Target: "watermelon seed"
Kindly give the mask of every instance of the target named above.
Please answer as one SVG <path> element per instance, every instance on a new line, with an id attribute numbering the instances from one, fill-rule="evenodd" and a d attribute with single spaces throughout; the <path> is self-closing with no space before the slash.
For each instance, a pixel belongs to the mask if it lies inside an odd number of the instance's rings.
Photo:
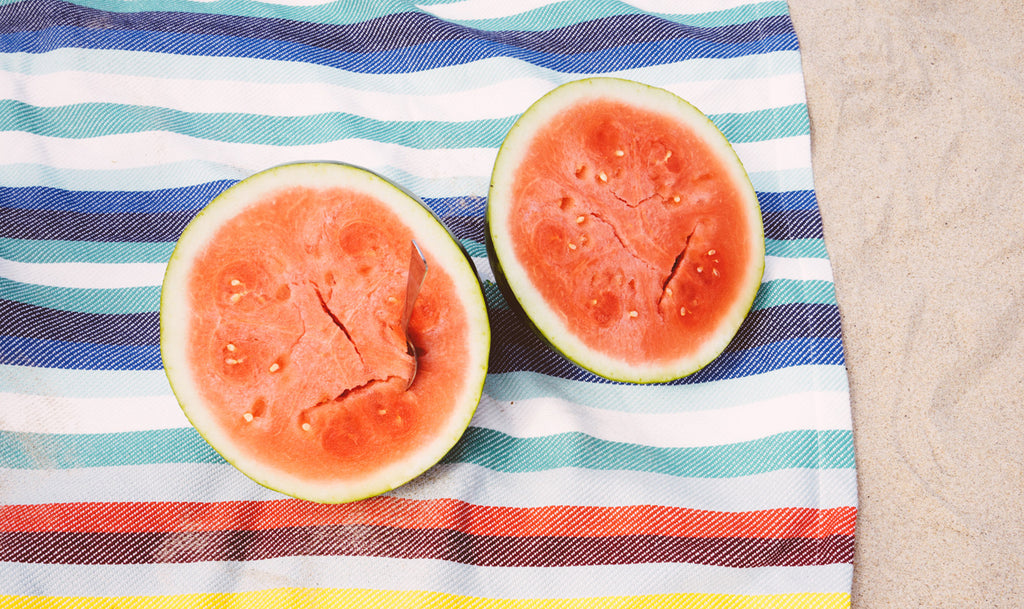
<path id="1" fill-rule="evenodd" d="M 625 153 L 623 150 L 616 150 L 614 154 L 618 157 L 623 157 Z"/>
<path id="2" fill-rule="evenodd" d="M 701 266 L 697 266 L 696 269 L 698 273 L 702 273 L 703 271 L 703 267 Z"/>
<path id="3" fill-rule="evenodd" d="M 241 299 L 242 295 L 241 293 L 235 293 L 231 295 L 229 299 L 231 303 L 236 303 Z"/>
<path id="4" fill-rule="evenodd" d="M 576 250 L 577 248 L 577 247 L 574 243 L 570 242 L 568 244 L 568 248 L 571 250 Z"/>
<path id="5" fill-rule="evenodd" d="M 681 197 L 678 195 L 677 195 L 673 197 L 673 201 L 677 203 L 678 203 L 681 201 Z"/>
<path id="6" fill-rule="evenodd" d="M 600 172 L 598 178 L 603 182 L 607 182 L 608 180 L 607 176 L 605 172 Z"/>
<path id="7" fill-rule="evenodd" d="M 241 361 L 231 358 L 227 358 L 226 360 L 225 358 L 225 363 L 229 365 L 235 365 L 239 363 Z"/>
<path id="8" fill-rule="evenodd" d="M 714 249 L 710 249 L 707 253 L 708 256 L 713 256 L 716 252 L 716 250 Z"/>
<path id="9" fill-rule="evenodd" d="M 665 295 L 667 296 L 671 296 L 673 293 L 672 289 L 668 287 L 667 286 L 664 290 Z"/>
<path id="10" fill-rule="evenodd" d="M 663 158 L 663 162 L 668 160 L 672 155 L 673 154 L 671 150 L 668 150 Z"/>
<path id="11" fill-rule="evenodd" d="M 712 269 L 712 274 L 717 277 L 718 276 L 720 276 L 720 274 L 716 267 Z"/>
<path id="12" fill-rule="evenodd" d="M 277 371 L 280 369 L 280 365 L 276 362 L 275 362 L 270 365 L 269 370 L 272 373 Z"/>
<path id="13" fill-rule="evenodd" d="M 686 311 L 685 307 L 680 307 L 679 312 L 680 316 L 684 316 L 686 315 Z"/>
<path id="14" fill-rule="evenodd" d="M 378 411 L 377 411 L 379 415 L 384 415 L 388 412 L 387 411 L 386 409 L 378 409 Z"/>
<path id="15" fill-rule="evenodd" d="M 253 414 L 248 412 L 247 412 L 243 414 L 243 417 L 246 422 L 251 422 L 254 418 Z"/>
<path id="16" fill-rule="evenodd" d="M 634 318 L 638 317 L 638 312 L 635 310 L 631 310 L 628 314 L 630 318 Z"/>
<path id="17" fill-rule="evenodd" d="M 232 343 L 228 343 L 225 348 L 226 348 L 226 350 L 230 352 L 234 352 L 236 350 L 236 346 Z"/>
<path id="18" fill-rule="evenodd" d="M 585 216 L 581 215 L 579 216 L 577 216 L 576 220 L 575 220 L 577 224 L 582 224 L 585 220 Z"/>
<path id="19" fill-rule="evenodd" d="M 387 301 L 389 304 L 393 304 L 397 303 L 397 298 L 393 296 L 389 296 L 387 299 Z"/>
<path id="20" fill-rule="evenodd" d="M 237 279 L 233 279 L 230 281 L 230 285 L 232 286 L 236 286 L 241 285 L 241 281 Z"/>
<path id="21" fill-rule="evenodd" d="M 301 428 L 305 431 L 310 431 L 311 427 L 310 423 L 306 422 L 304 422 L 301 426 Z"/>
<path id="22" fill-rule="evenodd" d="M 592 306 L 596 306 L 598 302 L 597 299 L 592 299 L 590 303 Z"/>

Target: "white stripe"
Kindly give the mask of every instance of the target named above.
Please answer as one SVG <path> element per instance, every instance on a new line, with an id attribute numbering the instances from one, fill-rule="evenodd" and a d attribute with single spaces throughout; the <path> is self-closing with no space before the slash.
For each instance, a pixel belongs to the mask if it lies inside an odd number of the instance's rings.
<path id="1" fill-rule="evenodd" d="M 413 96 L 404 93 L 364 90 L 316 82 L 290 83 L 179 79 L 71 71 L 35 75 L 10 72 L 0 82 L 0 98 L 16 99 L 39 107 L 52 107 L 85 103 L 109 103 L 167 108 L 188 112 L 248 113 L 275 116 L 299 116 L 335 112 L 344 112 L 383 121 L 444 121 L 455 122 L 503 118 L 517 115 L 558 84 L 548 79 L 522 77 L 463 91 Z M 757 79 L 671 82 L 660 85 L 685 99 L 707 114 L 747 112 L 804 103 L 802 75 L 784 74 L 777 76 Z"/>
<path id="2" fill-rule="evenodd" d="M 808 429 L 816 430 L 851 429 L 849 395 L 845 392 L 806 392 L 724 409 L 670 413 L 634 413 L 590 408 L 556 398 L 539 398 L 513 402 L 500 402 L 485 394 L 471 425 L 495 430 L 517 437 L 538 437 L 556 434 L 578 432 L 604 440 L 659 447 L 698 447 L 724 445 L 749 441 L 788 431 Z"/>
<path id="3" fill-rule="evenodd" d="M 735 143 L 731 145 L 749 173 L 772 171 L 784 171 L 794 169 L 811 168 L 810 134 L 749 143 Z"/>
<path id="4" fill-rule="evenodd" d="M 661 447 L 689 447 L 721 445 L 747 441 L 787 431 L 802 429 L 851 429 L 848 393 L 842 392 L 806 392 L 724 409 L 670 413 L 635 413 L 591 408 L 556 398 L 538 398 L 506 403 L 484 394 L 471 425 L 491 429 L 517 437 L 535 437 L 563 433 L 580 432 L 603 440 Z M 188 428 L 190 424 L 172 395 L 113 398 L 68 398 L 0 392 L 0 430 L 15 432 L 69 434 L 134 432 L 156 429 Z"/>
<path id="5" fill-rule="evenodd" d="M 833 278 L 832 269 L 829 259 L 807 257 L 795 258 L 771 256 L 766 256 L 764 274 L 762 278 L 762 283 L 780 279 L 809 280 L 820 280 L 832 282 Z"/>
<path id="6" fill-rule="evenodd" d="M 39 164 L 61 169 L 124 169 L 169 164 L 198 159 L 240 168 L 252 172 L 298 160 L 333 160 L 349 162 L 367 168 L 394 167 L 425 179 L 437 179 L 490 175 L 497 151 L 493 148 L 417 149 L 399 145 L 359 139 L 350 139 L 303 146 L 277 146 L 220 142 L 160 131 L 135 133 L 76 139 L 41 136 L 18 131 L 5 133 L 5 146 L 0 147 L 0 164 Z M 809 135 L 732 145 L 749 173 L 811 167 Z"/>
<path id="7" fill-rule="evenodd" d="M 78 139 L 69 139 L 16 132 L 5 132 L 5 145 L 0 148 L 0 164 L 35 163 L 61 169 L 95 169 L 112 170 L 163 165 L 199 159 L 209 162 L 238 167 L 250 173 L 278 165 L 303 160 L 331 160 L 348 162 L 370 169 L 393 166 L 427 179 L 455 178 L 465 176 L 490 176 L 497 150 L 493 148 L 419 149 L 399 145 L 359 139 L 351 139 L 301 146 L 280 146 L 232 143 L 201 139 L 169 132 L 153 131 Z"/>
<path id="8" fill-rule="evenodd" d="M 18 282 L 56 287 L 108 289 L 162 285 L 165 263 L 130 263 L 118 264 L 96 263 L 27 263 L 0 259 L 0 277 Z"/>
<path id="9" fill-rule="evenodd" d="M 637 471 L 568 468 L 520 473 L 502 473 L 469 463 L 439 464 L 419 477 L 388 494 L 412 499 L 439 499 L 457 497 L 479 505 L 533 507 L 564 504 L 601 506 L 638 505 L 659 505 L 721 511 L 747 511 L 789 507 L 830 508 L 857 505 L 856 469 L 850 468 L 820 470 L 812 468 L 790 469 L 734 478 L 691 478 Z M 44 476 L 34 469 L 0 469 L 5 484 L 3 497 L 8 504 L 35 504 L 52 502 L 56 496 L 67 502 L 122 501 L 222 501 L 283 499 L 283 495 L 256 484 L 229 464 L 174 463 L 47 470 Z"/>
<path id="10" fill-rule="evenodd" d="M 189 423 L 172 395 L 114 398 L 68 398 L 10 393 L 0 393 L 0 430 L 13 432 L 67 434 L 113 433 L 190 427 Z"/>
<path id="11" fill-rule="evenodd" d="M 452 561 L 352 556 L 313 556 L 286 557 L 246 562 L 225 561 L 211 562 L 116 565 L 76 565 L 32 564 L 31 575 L 18 563 L 0 563 L 0 580 L 5 581 L 5 594 L 114 597 L 240 592 L 306 585 L 314 580 L 319 588 L 427 591 L 486 598 L 576 598 L 684 593 L 730 594 L 849 593 L 853 566 L 848 564 L 790 567 L 732 568 L 681 563 L 665 563 L 560 567 L 515 567 L 467 565 Z"/>
<path id="12" fill-rule="evenodd" d="M 479 277 L 483 281 L 495 282 L 495 275 L 489 263 L 489 259 L 481 257 L 473 257 L 472 261 Z"/>
<path id="13" fill-rule="evenodd" d="M 0 259 L 0 277 L 19 282 L 53 287 L 109 289 L 162 285 L 166 263 L 29 263 Z M 797 258 L 766 256 L 766 264 L 762 282 L 781 279 L 834 281 L 829 259 L 813 258 Z M 487 258 L 475 256 L 472 261 L 481 280 L 494 282 L 495 277 Z"/>

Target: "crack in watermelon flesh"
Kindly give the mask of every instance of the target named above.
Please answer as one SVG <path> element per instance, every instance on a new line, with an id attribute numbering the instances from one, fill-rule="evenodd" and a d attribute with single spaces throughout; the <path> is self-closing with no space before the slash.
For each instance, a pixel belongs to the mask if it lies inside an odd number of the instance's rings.
<path id="1" fill-rule="evenodd" d="M 729 308 L 720 305 L 738 299 L 753 249 L 747 223 L 735 221 L 752 213 L 716 152 L 686 125 L 671 117 L 611 98 L 583 100 L 560 111 L 534 133 L 513 178 L 508 216 L 512 246 L 533 285 L 574 334 L 592 348 L 626 362 L 641 364 L 674 361 L 698 350 L 708 335 L 717 331 Z"/>
<path id="2" fill-rule="evenodd" d="M 441 266 L 432 265 L 409 321 L 408 333 L 418 352 L 418 370 L 412 385 L 406 387 L 416 364 L 407 352 L 406 335 L 399 321 L 404 307 L 410 229 L 384 204 L 367 195 L 339 188 L 326 190 L 296 187 L 270 194 L 224 224 L 195 260 L 189 282 L 192 317 L 188 336 L 191 367 L 204 399 L 217 406 L 214 414 L 219 426 L 227 430 L 246 457 L 308 480 L 356 479 L 373 473 L 382 463 L 400 460 L 437 435 L 461 390 L 468 325 L 452 280 Z"/>

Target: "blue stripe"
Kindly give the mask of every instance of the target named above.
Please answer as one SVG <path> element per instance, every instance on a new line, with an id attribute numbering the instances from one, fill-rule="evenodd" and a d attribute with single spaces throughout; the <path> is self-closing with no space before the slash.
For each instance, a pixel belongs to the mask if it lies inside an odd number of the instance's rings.
<path id="1" fill-rule="evenodd" d="M 410 47 L 370 53 L 355 53 L 325 49 L 298 43 L 256 40 L 227 36 L 207 36 L 163 32 L 101 31 L 62 26 L 47 29 L 47 37 L 34 32 L 0 35 L 0 52 L 44 53 L 66 46 L 94 49 L 117 49 L 170 54 L 257 58 L 311 63 L 355 72 L 380 74 L 412 72 L 453 65 L 460 65 L 494 57 L 511 57 L 541 67 L 561 72 L 600 73 L 702 58 L 730 58 L 786 50 L 799 50 L 795 32 L 782 32 L 754 42 L 724 43 L 701 40 L 681 40 L 632 44 L 572 55 L 543 52 L 488 40 L 433 41 Z"/>
<path id="2" fill-rule="evenodd" d="M 215 197 L 238 181 L 233 179 L 222 179 L 188 186 L 151 190 L 75 190 L 41 186 L 0 186 L 0 208 L 66 211 L 85 213 L 152 213 L 199 210 Z M 762 212 L 818 209 L 814 190 L 793 190 L 779 192 L 763 191 L 757 193 Z M 421 199 L 438 215 L 483 216 L 487 201 L 485 196 L 467 195 L 468 196 L 430 197 Z"/>
<path id="3" fill-rule="evenodd" d="M 152 213 L 186 211 L 194 211 L 200 209 L 221 192 L 236 182 L 235 180 L 221 180 L 189 186 L 154 190 L 130 191 L 79 191 L 40 186 L 18 187 L 0 187 L 0 207 L 31 210 L 56 210 L 83 213 Z"/>
<path id="4" fill-rule="evenodd" d="M 7 336 L 0 336 L 0 365 L 87 370 L 155 370 L 162 369 L 159 345 L 113 345 L 59 341 L 42 339 Z"/>

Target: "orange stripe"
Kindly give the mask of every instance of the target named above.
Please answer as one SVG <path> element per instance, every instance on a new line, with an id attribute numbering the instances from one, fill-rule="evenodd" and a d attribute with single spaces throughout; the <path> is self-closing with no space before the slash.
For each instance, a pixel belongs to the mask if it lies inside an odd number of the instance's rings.
<path id="1" fill-rule="evenodd" d="M 604 507 L 584 506 L 502 507 L 475 505 L 451 499 L 421 500 L 379 497 L 349 504 L 327 505 L 294 499 L 208 503 L 192 502 L 98 502 L 0 506 L 0 532 L 68 531 L 73 532 L 173 532 L 227 530 L 260 530 L 306 526 L 365 525 L 412 529 L 445 528 L 478 535 L 591 537 L 625 535 L 649 535 L 714 538 L 731 537 L 775 539 L 794 538 L 822 538 L 832 535 L 853 535 L 857 511 L 852 505 L 824 510 L 809 508 L 788 508 L 742 512 L 722 512 L 650 505 Z"/>

